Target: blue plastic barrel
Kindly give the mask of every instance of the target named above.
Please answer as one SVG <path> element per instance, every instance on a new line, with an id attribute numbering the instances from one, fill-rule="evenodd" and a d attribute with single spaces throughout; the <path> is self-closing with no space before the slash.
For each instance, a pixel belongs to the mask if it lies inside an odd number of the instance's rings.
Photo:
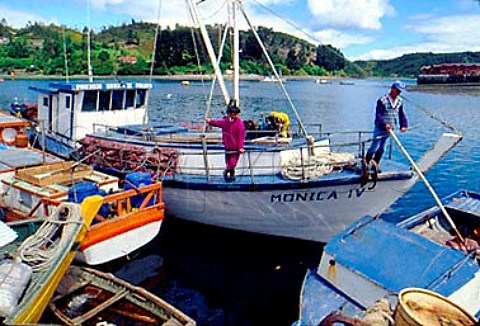
<path id="1" fill-rule="evenodd" d="M 80 182 L 73 185 L 69 188 L 68 193 L 68 201 L 73 202 L 80 203 L 87 197 L 95 195 L 99 195 L 103 196 L 106 194 L 104 190 L 99 189 L 98 185 L 92 182 L 84 181 L 85 182 Z M 103 217 L 107 217 L 109 209 L 107 204 L 103 204 L 98 213 Z"/>
<path id="2" fill-rule="evenodd" d="M 124 189 L 128 190 L 135 187 L 137 188 L 152 184 L 153 182 L 151 175 L 147 172 L 133 172 L 126 175 Z M 131 197 L 131 201 L 132 207 L 136 208 L 140 207 L 146 195 L 136 195 Z M 153 197 L 152 199 L 147 206 L 153 205 Z"/>
<path id="3" fill-rule="evenodd" d="M 68 193 L 68 201 L 70 202 L 81 203 L 85 198 L 91 196 L 100 194 L 98 186 L 95 183 L 86 181 L 84 182 L 80 182 L 73 185 L 69 188 Z"/>

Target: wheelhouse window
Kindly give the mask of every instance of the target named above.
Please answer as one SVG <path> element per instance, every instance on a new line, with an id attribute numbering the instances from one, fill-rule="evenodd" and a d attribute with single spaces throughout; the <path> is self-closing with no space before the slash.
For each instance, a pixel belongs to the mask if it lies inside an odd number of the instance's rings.
<path id="1" fill-rule="evenodd" d="M 146 104 L 146 98 L 147 90 L 137 90 L 136 104 L 136 108 L 138 108 Z"/>
<path id="2" fill-rule="evenodd" d="M 67 109 L 71 109 L 72 105 L 72 97 L 68 95 L 65 98 L 65 108 Z"/>
<path id="3" fill-rule="evenodd" d="M 47 107 L 49 105 L 49 101 L 47 96 L 44 96 L 42 100 L 42 103 L 44 107 Z"/>
<path id="4" fill-rule="evenodd" d="M 97 103 L 97 91 L 85 91 L 84 94 L 82 109 L 82 111 L 86 111 L 90 112 L 92 111 L 96 111 Z"/>
<path id="5" fill-rule="evenodd" d="M 100 91 L 99 94 L 99 111 L 108 111 L 110 107 L 110 98 L 111 92 L 109 91 Z"/>
<path id="6" fill-rule="evenodd" d="M 114 90 L 116 91 L 112 91 L 112 110 L 122 110 L 123 108 L 123 100 L 124 94 L 123 90 Z"/>
<path id="7" fill-rule="evenodd" d="M 125 106 L 127 109 L 132 108 L 134 108 L 135 102 L 135 90 L 127 90 L 126 93 L 126 101 Z"/>

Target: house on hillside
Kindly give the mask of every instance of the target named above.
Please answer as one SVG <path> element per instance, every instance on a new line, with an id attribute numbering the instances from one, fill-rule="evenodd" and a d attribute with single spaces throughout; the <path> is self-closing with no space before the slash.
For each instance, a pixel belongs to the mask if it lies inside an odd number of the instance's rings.
<path id="1" fill-rule="evenodd" d="M 134 56 L 121 56 L 117 59 L 119 63 L 124 64 L 133 64 L 137 63 L 137 58 Z"/>
<path id="2" fill-rule="evenodd" d="M 422 67 L 417 78 L 417 84 L 444 84 L 449 83 L 480 84 L 480 63 L 472 63 L 468 64 L 462 63 L 450 63 L 446 64 L 427 66 Z"/>

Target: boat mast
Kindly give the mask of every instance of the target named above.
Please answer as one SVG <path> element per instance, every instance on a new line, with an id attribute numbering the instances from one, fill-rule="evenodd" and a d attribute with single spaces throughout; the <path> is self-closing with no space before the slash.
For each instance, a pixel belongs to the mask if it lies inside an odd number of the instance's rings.
<path id="1" fill-rule="evenodd" d="M 93 74 L 91 62 L 91 45 L 90 26 L 90 0 L 87 0 L 87 54 L 88 70 L 88 74 L 89 82 L 93 82 Z"/>
<path id="2" fill-rule="evenodd" d="M 240 105 L 239 101 L 240 97 L 239 96 L 239 77 L 240 73 L 239 56 L 240 45 L 239 44 L 239 29 L 237 21 L 237 0 L 231 0 L 232 19 L 233 25 L 233 75 L 233 98 L 236 102 L 237 106 Z"/>
<path id="3" fill-rule="evenodd" d="M 66 83 L 69 83 L 69 74 L 68 59 L 67 54 L 66 43 L 65 26 L 62 26 L 63 42 L 64 57 L 65 67 Z"/>
<path id="4" fill-rule="evenodd" d="M 218 61 L 209 36 L 204 23 L 198 9 L 197 3 L 194 2 L 194 0 L 188 0 L 188 4 L 192 12 L 193 16 L 196 21 L 195 23 L 199 26 L 200 32 L 206 47 L 207 52 L 210 58 L 211 64 L 213 65 L 216 76 L 222 93 L 226 104 L 228 104 L 230 100 L 230 96 L 225 83 Z"/>

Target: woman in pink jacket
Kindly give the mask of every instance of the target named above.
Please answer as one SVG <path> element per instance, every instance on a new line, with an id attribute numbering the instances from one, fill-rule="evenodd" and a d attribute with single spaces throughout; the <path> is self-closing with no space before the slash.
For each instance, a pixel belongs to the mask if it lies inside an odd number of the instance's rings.
<path id="1" fill-rule="evenodd" d="M 240 110 L 236 105 L 234 100 L 231 100 L 227 108 L 227 112 L 228 116 L 222 119 L 214 120 L 207 118 L 206 121 L 209 125 L 221 128 L 222 130 L 222 141 L 225 147 L 226 155 L 225 153 L 226 169 L 224 172 L 224 177 L 226 182 L 231 182 L 235 180 L 235 168 L 240 156 L 244 151 L 245 128 L 243 122 L 239 116 Z"/>

